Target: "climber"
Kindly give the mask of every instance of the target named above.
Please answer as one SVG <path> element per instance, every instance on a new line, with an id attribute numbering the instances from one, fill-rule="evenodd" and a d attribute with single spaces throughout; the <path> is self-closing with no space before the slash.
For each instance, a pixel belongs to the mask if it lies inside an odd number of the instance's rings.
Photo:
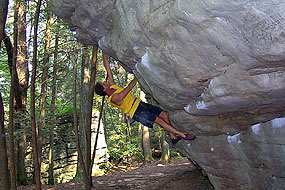
<path id="1" fill-rule="evenodd" d="M 103 52 L 103 60 L 104 66 L 107 72 L 108 82 L 101 82 L 103 83 L 98 82 L 95 86 L 95 93 L 102 96 L 106 95 L 108 96 L 108 100 L 111 106 L 118 108 L 126 114 L 129 114 L 131 118 L 152 129 L 154 123 L 158 124 L 168 132 L 171 140 L 173 144 L 175 144 L 182 139 L 189 140 L 194 140 L 196 137 L 193 135 L 184 133 L 175 129 L 171 124 L 169 119 L 168 112 L 164 111 L 158 107 L 141 101 L 141 99 L 136 97 L 130 92 L 136 84 L 137 80 L 135 77 L 126 88 L 123 89 L 115 84 L 113 78 L 112 73 L 109 62 L 107 57 Z"/>

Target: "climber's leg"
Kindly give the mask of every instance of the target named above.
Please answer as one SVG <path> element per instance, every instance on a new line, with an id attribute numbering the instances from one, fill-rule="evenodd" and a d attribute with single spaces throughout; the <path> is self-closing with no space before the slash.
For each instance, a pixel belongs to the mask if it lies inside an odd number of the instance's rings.
<path id="1" fill-rule="evenodd" d="M 171 124 L 169 119 L 168 112 L 164 111 L 162 111 L 160 115 L 156 119 L 156 123 L 157 123 L 163 127 L 163 128 L 169 132 L 169 135 L 174 145 L 175 144 L 181 139 L 181 137 L 186 140 L 194 140 L 196 137 L 194 135 L 190 134 L 185 134 L 175 129 Z M 179 137 L 175 136 L 177 135 L 181 136 Z M 162 121 L 159 120 L 161 119 Z"/>
<path id="2" fill-rule="evenodd" d="M 159 116 L 161 118 L 169 125 L 171 125 L 169 118 L 168 112 L 164 111 L 162 111 Z M 169 135 L 171 139 L 176 139 L 177 138 L 175 134 L 170 132 L 169 131 Z"/>
<path id="3" fill-rule="evenodd" d="M 168 113 L 165 111 L 156 106 L 142 102 L 141 101 L 137 109 L 134 114 L 133 118 L 134 120 L 139 122 L 148 127 L 151 128 L 153 127 L 153 123 L 157 123 L 158 124 L 167 131 L 169 132 L 169 135 L 171 139 L 180 139 L 182 138 L 188 140 L 192 140 L 196 137 L 195 136 L 188 134 L 184 134 L 183 132 L 179 131 L 172 126 L 169 120 Z"/>
<path id="4" fill-rule="evenodd" d="M 162 111 L 159 116 L 161 118 L 168 124 L 171 125 L 169 118 L 168 112 L 164 111 Z"/>
<path id="5" fill-rule="evenodd" d="M 169 124 L 164 121 L 164 119 L 162 119 L 162 118 L 158 116 L 157 118 L 156 116 L 155 123 L 157 123 L 158 124 L 167 131 L 169 132 L 170 138 L 176 138 L 175 134 L 176 135 L 178 135 L 182 137 L 183 138 L 185 138 L 186 137 L 184 133 L 177 130 Z"/>

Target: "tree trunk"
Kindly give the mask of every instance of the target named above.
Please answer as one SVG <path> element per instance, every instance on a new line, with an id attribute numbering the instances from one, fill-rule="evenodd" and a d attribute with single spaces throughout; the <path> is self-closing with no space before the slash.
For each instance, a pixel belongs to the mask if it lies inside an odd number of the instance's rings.
<path id="1" fill-rule="evenodd" d="M 95 140 L 94 144 L 92 157 L 90 169 L 90 174 L 92 171 L 92 167 L 93 169 L 94 162 L 96 155 L 97 146 L 100 132 L 100 125 L 102 117 L 104 118 L 104 125 L 106 126 L 106 117 L 104 107 L 105 99 L 105 95 L 104 97 L 103 95 L 102 100 L 100 111 L 98 122 L 98 126 L 97 127 Z M 98 65 L 97 62 L 98 51 L 98 47 L 96 46 L 93 52 L 92 67 L 93 68 L 95 69 L 96 67 L 96 72 L 92 72 L 96 75 Z M 104 127 L 103 126 L 104 134 L 106 134 L 106 127 Z M 95 77 L 94 79 L 93 84 L 95 84 Z M 105 141 L 107 142 L 106 135 L 105 137 Z M 107 78 L 106 79 L 107 81 Z"/>
<path id="2" fill-rule="evenodd" d="M 84 46 L 86 47 L 82 47 L 82 53 L 81 72 L 81 78 L 80 97 L 80 124 L 79 128 L 80 142 L 82 150 L 84 150 L 83 153 L 84 160 L 86 160 L 87 155 L 87 151 L 86 132 L 87 113 L 88 101 L 87 103 L 88 95 L 88 88 L 90 77 L 89 60 L 88 51 L 88 47 Z M 89 166 L 88 168 L 87 165 L 85 166 L 88 171 L 89 168 Z"/>
<path id="3" fill-rule="evenodd" d="M 8 64 L 10 72 L 10 74 L 12 74 L 12 70 L 13 54 L 13 46 L 9 36 L 5 33 L 7 32 L 4 32 L 4 36 L 3 40 L 5 44 L 6 52 L 7 50 L 8 60 Z"/>
<path id="4" fill-rule="evenodd" d="M 28 75 L 27 66 L 25 70 L 22 65 L 27 65 L 27 61 L 25 59 L 25 48 L 21 46 L 23 45 L 22 40 L 23 40 L 21 35 L 14 35 L 15 46 L 19 48 L 13 48 L 10 38 L 9 38 L 4 31 L 4 41 L 8 56 L 8 63 L 10 70 L 11 75 L 13 79 L 13 83 L 11 86 L 14 92 L 13 93 L 14 98 L 13 99 L 13 113 L 13 132 L 15 126 L 18 130 L 20 127 L 20 122 L 14 122 L 14 118 L 25 119 L 26 102 L 27 92 L 27 85 Z M 24 164 L 25 156 L 24 147 L 25 149 L 25 136 L 23 137 L 19 137 L 15 140 L 17 140 L 17 154 L 13 153 L 17 160 L 16 164 L 17 166 L 17 170 L 18 184 L 26 184 L 27 180 Z M 14 34 L 18 33 L 18 27 L 14 27 L 15 31 Z M 15 23 L 15 25 L 21 27 L 21 25 Z M 23 116 L 22 118 L 19 118 L 19 114 Z M 13 66 L 13 62 L 15 62 L 16 66 Z M 21 79 L 18 78 L 18 72 Z M 14 145 L 14 140 L 13 143 Z M 17 67 L 17 71 L 16 70 Z"/>
<path id="5" fill-rule="evenodd" d="M 78 43 L 77 45 L 77 49 L 75 55 L 75 59 L 73 71 L 73 109 L 74 127 L 76 140 L 76 144 L 78 155 L 79 162 L 78 166 L 82 167 L 82 172 L 84 177 L 85 187 L 88 190 L 90 190 L 91 189 L 90 182 L 88 178 L 87 170 L 85 166 L 83 155 L 81 150 L 79 135 L 78 129 L 77 110 L 77 103 L 76 99 L 77 91 L 76 85 L 77 77 L 77 66 L 76 68 L 77 62 L 77 58 L 78 52 L 77 54 L 78 47 Z"/>
<path id="6" fill-rule="evenodd" d="M 86 126 L 86 150 L 87 148 L 86 154 L 87 152 L 86 161 L 86 167 L 88 170 L 88 175 L 91 187 L 92 185 L 93 187 L 92 178 L 92 172 L 91 153 L 91 131 L 92 115 L 93 101 L 95 88 L 95 84 L 97 69 L 97 58 L 98 46 L 93 46 L 92 60 L 91 65 L 91 75 L 89 83 L 88 95 L 87 104 Z"/>
<path id="7" fill-rule="evenodd" d="M 160 160 L 164 162 L 169 162 L 169 153 L 170 155 L 169 149 L 169 145 L 165 140 L 165 132 L 164 129 L 161 136 L 162 152 L 161 158 Z"/>
<path id="8" fill-rule="evenodd" d="M 19 83 L 19 91 L 21 95 L 22 105 L 22 106 L 25 110 L 26 106 L 27 92 L 29 75 L 28 74 L 28 65 L 27 54 L 26 35 L 26 1 L 22 1 L 20 4 L 19 14 L 18 23 L 18 46 L 16 68 L 17 66 L 17 72 Z"/>
<path id="9" fill-rule="evenodd" d="M 16 151 L 17 157 L 17 167 L 16 167 L 18 183 L 20 185 L 27 185 L 28 181 L 26 172 L 25 167 L 25 157 L 26 137 L 25 126 L 26 116 L 27 89 L 28 87 L 28 66 L 27 57 L 26 34 L 26 1 L 22 1 L 20 4 L 19 14 L 18 21 L 18 32 L 19 30 L 18 36 L 17 59 L 16 63 L 17 73 L 19 83 L 18 86 L 19 86 L 17 94 L 19 93 L 21 97 L 21 105 L 16 105 L 17 109 L 16 111 L 18 120 L 23 122 L 18 122 L 16 129 L 24 131 L 23 136 L 18 136 L 17 139 L 17 153 Z"/>
<path id="10" fill-rule="evenodd" d="M 142 133 L 143 129 L 143 125 L 139 124 L 138 129 L 138 135 L 140 138 L 141 136 L 140 141 L 138 145 L 138 149 L 139 147 L 143 152 L 142 142 L 143 144 L 143 140 L 142 136 L 143 138 Z"/>
<path id="11" fill-rule="evenodd" d="M 145 161 L 150 160 L 154 159 L 152 158 L 152 154 L 150 146 L 149 129 L 148 127 L 144 126 L 140 127 L 142 128 L 142 142 L 143 152 L 145 160 Z M 141 99 L 145 101 L 145 95 L 143 91 L 141 91 L 140 96 Z"/>
<path id="12" fill-rule="evenodd" d="M 50 55 L 49 50 L 50 52 L 51 36 L 51 27 L 53 20 L 53 18 L 50 10 L 47 10 L 48 14 L 48 17 L 46 27 L 46 33 L 44 41 L 45 41 L 44 46 L 44 57 L 43 64 L 42 77 L 41 90 L 40 109 L 40 124 L 38 128 L 38 146 L 39 162 L 40 168 L 41 166 L 41 162 L 42 158 L 41 157 L 42 153 L 43 137 L 43 131 L 46 127 L 46 103 L 47 89 L 49 64 L 49 59 Z"/>
<path id="13" fill-rule="evenodd" d="M 142 129 L 143 130 L 142 133 L 143 137 L 142 135 L 143 142 L 142 145 L 143 143 L 143 152 L 145 160 L 145 161 L 150 160 L 154 159 L 152 157 L 152 153 L 150 147 L 149 131 L 149 128 L 145 126 L 143 126 Z"/>
<path id="14" fill-rule="evenodd" d="M 96 137 L 95 139 L 93 151 L 91 163 L 91 171 L 89 172 L 92 172 L 92 170 L 94 162 L 96 155 L 96 151 L 99 137 L 100 129 L 100 125 L 103 114 L 104 109 L 105 95 L 104 97 L 103 95 L 102 100 L 100 111 L 98 122 L 98 124 L 96 132 Z"/>
<path id="15" fill-rule="evenodd" d="M 9 178 L 8 163 L 8 159 L 6 141 L 6 137 L 4 123 L 4 107 L 3 105 L 2 96 L 0 92 L 0 164 L 0 190 L 5 190 L 10 189 L 9 182 Z"/>
<path id="16" fill-rule="evenodd" d="M 36 78 L 37 62 L 37 34 L 39 17 L 41 4 L 41 0 L 39 0 L 37 5 L 34 22 L 34 28 L 33 47 L 33 58 L 32 65 L 33 65 L 31 81 L 31 118 L 32 136 L 32 140 L 33 152 L 34 160 L 35 178 L 36 186 L 37 190 L 41 190 L 41 177 L 39 161 L 38 155 L 37 140 L 36 118 L 35 109 L 35 82 Z"/>
<path id="17" fill-rule="evenodd" d="M 4 37 L 4 33 L 5 25 L 7 17 L 8 9 L 8 0 L 1 0 L 0 3 L 0 13 L 1 11 L 0 18 L 0 49 L 1 47 L 1 43 Z"/>
<path id="18" fill-rule="evenodd" d="M 5 45 L 8 56 L 8 64 L 11 76 L 12 76 L 13 61 L 15 61 L 14 58 L 14 53 L 17 53 L 13 47 L 13 46 L 9 37 L 4 31 L 4 40 L 3 38 Z M 19 81 L 18 76 L 16 71 L 15 70 L 15 75 L 14 86 L 15 94 L 14 92 L 15 97 L 14 98 L 16 102 L 15 108 L 14 109 L 22 108 L 23 107 L 21 97 L 21 92 L 19 86 Z M 14 28 L 17 29 L 17 27 Z M 16 40 L 18 41 L 17 38 Z M 14 40 L 15 42 L 15 39 Z"/>
<path id="19" fill-rule="evenodd" d="M 14 113 L 15 109 L 14 104 L 14 100 L 16 91 L 17 75 L 16 69 L 17 53 L 18 32 L 18 14 L 19 10 L 20 0 L 17 0 L 16 3 L 14 15 L 14 43 L 13 56 L 13 60 L 11 70 L 11 86 L 10 91 L 9 112 L 9 150 L 10 168 L 11 190 L 16 190 L 17 189 L 16 184 L 17 180 L 16 177 L 15 156 L 14 135 Z"/>
<path id="20" fill-rule="evenodd" d="M 53 118 L 53 121 L 56 121 L 55 115 L 54 114 L 55 110 L 56 92 L 56 84 L 57 76 L 57 67 L 58 49 L 58 35 L 56 35 L 55 42 L 54 62 L 53 67 L 53 71 L 52 88 L 52 92 L 51 111 L 51 118 Z M 49 134 L 49 145 L 50 143 L 49 152 L 49 171 L 48 184 L 50 185 L 54 185 L 54 174 L 53 169 L 54 165 L 53 158 L 54 138 L 54 124 L 48 129 L 50 129 Z"/>
<path id="21" fill-rule="evenodd" d="M 79 158 L 79 151 L 78 153 L 76 174 L 74 178 L 74 179 L 78 179 L 82 178 L 83 170 L 81 166 L 81 162 Z M 74 64 L 77 64 L 78 60 L 79 48 L 79 43 L 77 42 L 75 51 L 74 56 Z M 74 69 L 73 75 L 74 85 L 76 85 L 77 79 L 77 65 L 74 65 L 73 71 Z M 79 112 L 79 122 L 78 120 L 78 116 L 76 115 L 77 126 L 74 125 L 75 128 L 76 126 L 78 130 L 81 122 L 81 116 Z M 82 151 L 82 140 L 81 142 L 79 131 L 78 132 L 77 130 L 79 137 L 80 151 Z M 78 93 L 73 91 L 73 92 L 76 99 L 77 94 Z M 74 86 L 74 89 L 78 88 L 76 87 L 78 86 Z M 84 154 L 82 152 L 80 153 Z M 75 125 L 75 120 L 74 123 Z M 75 108 L 77 108 L 76 106 Z M 76 109 L 75 111 L 77 111 Z M 81 105 L 80 106 L 81 108 Z"/>

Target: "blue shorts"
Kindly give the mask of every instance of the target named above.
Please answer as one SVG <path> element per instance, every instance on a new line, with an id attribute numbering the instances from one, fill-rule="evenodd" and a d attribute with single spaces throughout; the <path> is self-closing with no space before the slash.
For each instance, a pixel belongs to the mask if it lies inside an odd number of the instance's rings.
<path id="1" fill-rule="evenodd" d="M 139 105 L 134 114 L 133 118 L 134 120 L 139 122 L 145 126 L 152 128 L 157 116 L 159 116 L 162 111 L 163 110 L 158 107 L 147 103 L 145 103 L 141 101 Z"/>

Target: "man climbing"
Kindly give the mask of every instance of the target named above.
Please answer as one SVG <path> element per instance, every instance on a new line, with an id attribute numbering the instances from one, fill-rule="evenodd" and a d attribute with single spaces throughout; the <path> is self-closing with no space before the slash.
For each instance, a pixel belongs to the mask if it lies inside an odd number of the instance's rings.
<path id="1" fill-rule="evenodd" d="M 113 77 L 109 62 L 107 57 L 103 52 L 103 60 L 104 66 L 107 72 L 108 82 L 99 83 L 99 81 L 95 86 L 95 93 L 102 96 L 106 95 L 108 96 L 108 100 L 111 106 L 119 109 L 125 113 L 130 115 L 130 117 L 139 122 L 145 126 L 152 128 L 154 123 L 158 124 L 168 132 L 171 140 L 173 144 L 175 144 L 182 139 L 189 140 L 194 140 L 196 137 L 190 134 L 186 134 L 174 128 L 171 124 L 169 119 L 168 112 L 164 111 L 158 107 L 147 103 L 142 102 L 141 99 L 137 98 L 130 92 L 137 83 L 137 79 L 135 77 L 126 88 L 122 88 L 118 86 L 114 83 Z"/>

